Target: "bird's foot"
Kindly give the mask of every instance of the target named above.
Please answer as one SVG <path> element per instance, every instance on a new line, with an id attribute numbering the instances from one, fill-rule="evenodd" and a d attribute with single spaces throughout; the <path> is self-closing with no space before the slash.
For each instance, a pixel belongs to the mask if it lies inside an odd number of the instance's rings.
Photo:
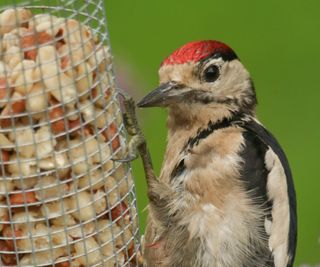
<path id="1" fill-rule="evenodd" d="M 138 148 L 146 143 L 144 136 L 139 126 L 136 114 L 135 103 L 132 97 L 127 93 L 119 89 L 119 93 L 123 99 L 124 109 L 123 118 L 125 127 L 129 136 L 131 137 L 127 147 L 127 152 L 123 158 L 113 158 L 112 160 L 120 162 L 130 162 L 138 158 L 139 154 Z"/>

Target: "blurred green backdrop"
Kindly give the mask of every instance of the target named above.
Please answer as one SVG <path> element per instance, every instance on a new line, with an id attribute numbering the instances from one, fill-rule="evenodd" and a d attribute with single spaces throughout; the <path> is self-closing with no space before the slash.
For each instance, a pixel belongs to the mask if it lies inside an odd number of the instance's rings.
<path id="1" fill-rule="evenodd" d="M 320 187 L 319 175 L 320 123 L 319 119 L 320 81 L 320 0 L 282 0 L 257 1 L 253 0 L 233 0 L 225 1 L 203 0 L 198 1 L 186 0 L 164 0 L 160 1 L 140 0 L 128 1 L 106 0 L 107 15 L 112 47 L 115 58 L 117 74 L 126 80 L 125 87 L 138 99 L 148 91 L 157 86 L 157 70 L 162 59 L 179 46 L 191 40 L 210 39 L 222 40 L 232 46 L 253 76 L 259 100 L 258 113 L 260 119 L 277 137 L 287 154 L 293 171 L 298 199 L 299 233 L 296 266 L 319 266 L 320 262 Z M 160 109 L 139 110 L 139 116 L 150 147 L 156 171 L 159 173 L 166 142 L 165 111 Z M 141 215 L 141 226 L 145 225 L 146 212 L 141 212 L 147 204 L 144 176 L 140 161 L 133 164 L 138 194 L 138 202 Z"/>
<path id="2" fill-rule="evenodd" d="M 290 161 L 295 180 L 298 202 L 299 229 L 296 267 L 320 267 L 320 182 L 319 178 L 320 118 L 320 0 L 270 0 L 266 1 L 248 0 L 227 0 L 223 1 L 211 0 L 164 0 L 160 1 L 140 0 L 123 1 L 115 0 L 105 0 L 108 24 L 116 66 L 116 73 L 121 85 L 137 99 L 157 86 L 157 72 L 160 62 L 174 50 L 183 44 L 192 40 L 213 39 L 224 41 L 233 48 L 251 73 L 254 80 L 259 102 L 258 115 L 261 121 L 271 130 L 281 143 Z M 148 141 L 156 171 L 160 171 L 166 140 L 166 111 L 159 109 L 139 110 L 140 121 Z M 135 161 L 133 166 L 137 189 L 142 231 L 144 230 L 146 215 L 145 209 L 147 202 L 144 175 L 140 161 Z M 0 0 L 1 5 L 24 2 L 21 0 Z M 55 0 L 42 0 L 43 4 L 47 3 L 54 4 Z"/>

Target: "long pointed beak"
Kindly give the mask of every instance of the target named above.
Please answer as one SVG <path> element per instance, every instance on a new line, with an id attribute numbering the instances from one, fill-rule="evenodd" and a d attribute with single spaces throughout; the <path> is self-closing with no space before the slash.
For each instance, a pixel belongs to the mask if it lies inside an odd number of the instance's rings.
<path id="1" fill-rule="evenodd" d="M 190 91 L 190 89 L 188 88 L 184 88 L 180 85 L 176 83 L 172 82 L 168 82 L 170 83 L 161 84 L 159 87 L 152 91 L 140 100 L 137 104 L 138 107 L 160 107 L 167 106 L 172 103 L 178 102 L 182 98 L 185 93 Z"/>

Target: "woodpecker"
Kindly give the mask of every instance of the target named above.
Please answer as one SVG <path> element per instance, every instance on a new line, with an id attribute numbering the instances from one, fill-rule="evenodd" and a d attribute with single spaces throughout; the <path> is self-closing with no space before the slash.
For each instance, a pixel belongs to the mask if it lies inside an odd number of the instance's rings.
<path id="1" fill-rule="evenodd" d="M 281 147 L 273 136 L 257 119 L 255 109 L 257 102 L 254 86 L 249 74 L 233 50 L 221 41 L 193 41 L 176 50 L 162 62 L 159 72 L 160 86 L 148 94 L 138 103 L 138 107 L 168 107 L 168 134 L 167 145 L 160 177 L 156 178 L 152 169 L 145 143 L 141 142 L 138 148 L 146 165 L 149 203 L 149 211 L 143 249 L 144 265 L 148 267 L 292 267 L 294 262 L 297 234 L 296 202 L 293 180 L 287 159 Z"/>

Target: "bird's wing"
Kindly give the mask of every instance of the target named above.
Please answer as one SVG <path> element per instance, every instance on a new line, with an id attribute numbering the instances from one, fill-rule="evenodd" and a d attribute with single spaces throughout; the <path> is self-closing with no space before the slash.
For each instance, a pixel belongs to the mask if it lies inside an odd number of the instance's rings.
<path id="1" fill-rule="evenodd" d="M 292 174 L 285 154 L 276 139 L 255 119 L 242 121 L 241 126 L 246 129 L 244 137 L 247 142 L 251 143 L 250 147 L 254 147 L 253 152 L 247 151 L 247 161 L 252 163 L 248 164 L 249 168 L 248 173 L 250 173 L 250 168 L 256 170 L 262 170 L 255 175 L 260 181 L 255 178 L 250 180 L 251 186 L 258 188 L 258 195 L 266 196 L 270 204 L 271 214 L 271 220 L 265 223 L 266 231 L 269 235 L 269 247 L 272 252 L 274 264 L 275 267 L 292 267 L 294 259 L 295 253 L 297 233 L 296 200 Z M 264 154 L 264 167 L 256 166 L 252 164 L 261 164 L 258 160 L 252 158 L 257 157 L 262 153 Z M 265 146 L 259 146 L 251 142 L 258 142 L 255 140 L 260 140 L 261 144 Z M 261 179 L 265 176 L 265 186 L 261 186 Z M 258 151 L 257 149 L 263 150 L 264 147 L 264 151 Z M 265 189 L 265 193 L 260 191 Z M 253 159 L 250 162 L 250 157 Z M 266 174 L 264 170 L 268 171 Z M 252 138 L 253 135 L 256 139 Z"/>

